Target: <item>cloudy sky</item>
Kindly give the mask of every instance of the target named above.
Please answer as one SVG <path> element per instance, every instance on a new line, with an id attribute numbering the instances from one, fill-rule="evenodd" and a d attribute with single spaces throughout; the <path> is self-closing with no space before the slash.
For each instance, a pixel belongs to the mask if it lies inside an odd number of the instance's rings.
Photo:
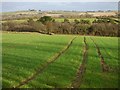
<path id="1" fill-rule="evenodd" d="M 24 10 L 32 9 L 41 10 L 69 10 L 84 11 L 89 11 L 104 10 L 117 10 L 118 8 L 118 2 L 2 2 L 2 11 L 5 12 L 13 11 Z"/>
<path id="2" fill-rule="evenodd" d="M 120 0 L 29 0 L 29 2 L 118 2 Z M 0 1 L 7 2 L 28 2 L 28 0 L 0 0 Z"/>

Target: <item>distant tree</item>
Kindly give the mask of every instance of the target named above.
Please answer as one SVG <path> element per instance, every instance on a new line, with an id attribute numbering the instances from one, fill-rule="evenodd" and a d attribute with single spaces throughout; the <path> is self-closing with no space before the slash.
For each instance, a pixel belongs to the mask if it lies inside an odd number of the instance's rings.
<path id="1" fill-rule="evenodd" d="M 70 34 L 71 32 L 71 24 L 67 22 L 63 22 L 65 23 L 62 23 L 61 27 L 63 35 L 64 34 Z"/>
<path id="2" fill-rule="evenodd" d="M 97 18 L 97 20 L 94 20 L 93 23 L 110 23 L 115 24 L 115 20 L 107 17 L 108 18 L 103 17 L 105 18 L 99 18 L 101 17 Z"/>
<path id="3" fill-rule="evenodd" d="M 69 19 L 65 18 L 64 21 L 65 22 L 69 23 Z"/>
<path id="4" fill-rule="evenodd" d="M 46 22 L 47 33 L 50 34 L 51 32 L 52 27 L 53 29 L 53 23 L 51 22 Z"/>
<path id="5" fill-rule="evenodd" d="M 80 21 L 76 19 L 74 20 L 75 24 L 78 24 Z"/>
<path id="6" fill-rule="evenodd" d="M 54 22 L 53 21 L 52 26 L 51 32 L 54 33 L 60 33 L 60 29 L 61 23 L 59 22 Z"/>
<path id="7" fill-rule="evenodd" d="M 26 21 L 29 22 L 33 22 L 35 21 L 31 18 L 30 18 Z"/>
<path id="8" fill-rule="evenodd" d="M 55 22 L 55 19 L 53 19 L 52 22 Z"/>
<path id="9" fill-rule="evenodd" d="M 39 32 L 46 33 L 47 31 L 46 30 L 46 26 L 43 24 L 38 22 L 34 22 L 33 25 L 30 25 L 34 27 L 37 32 Z"/>
<path id="10" fill-rule="evenodd" d="M 8 21 L 2 24 L 2 30 L 4 30 L 13 31 L 13 30 L 17 23 L 10 21 Z"/>
<path id="11" fill-rule="evenodd" d="M 91 28 L 90 28 L 92 32 L 90 32 L 94 35 L 105 36 L 118 36 L 118 25 L 117 24 L 107 23 L 96 23 L 92 25 Z"/>
<path id="12" fill-rule="evenodd" d="M 90 21 L 88 20 L 80 20 L 80 23 L 83 24 L 90 24 Z"/>
<path id="13" fill-rule="evenodd" d="M 42 17 L 38 20 L 36 21 L 42 22 L 40 23 L 46 24 L 46 22 L 53 22 L 55 20 L 50 16 L 44 16 Z"/>
<path id="14" fill-rule="evenodd" d="M 80 33 L 83 34 L 88 34 L 89 31 L 88 31 L 90 27 L 90 25 L 88 24 L 79 24 Z"/>
<path id="15" fill-rule="evenodd" d="M 31 24 L 31 26 L 35 23 L 33 19 L 31 18 L 30 17 L 27 21 L 30 26 Z"/>

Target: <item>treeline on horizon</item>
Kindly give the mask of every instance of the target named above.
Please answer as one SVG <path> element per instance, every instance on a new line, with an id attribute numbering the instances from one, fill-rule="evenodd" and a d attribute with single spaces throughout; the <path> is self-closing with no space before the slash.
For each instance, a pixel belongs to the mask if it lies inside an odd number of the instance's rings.
<path id="1" fill-rule="evenodd" d="M 7 31 L 24 32 L 36 32 L 44 34 L 52 35 L 53 34 L 73 34 L 86 35 L 103 36 L 116 36 L 120 35 L 118 33 L 118 23 L 119 23 L 118 21 L 108 17 L 102 18 L 101 17 L 97 18 L 91 23 L 90 20 L 82 20 L 74 19 L 74 22 L 70 22 L 69 19 L 65 18 L 63 22 L 59 22 L 55 21 L 55 19 L 49 16 L 44 16 L 40 18 L 36 21 L 35 21 L 31 18 L 28 19 L 27 22 L 21 23 L 9 22 L 9 21 L 2 24 L 2 29 L 3 31 Z"/>

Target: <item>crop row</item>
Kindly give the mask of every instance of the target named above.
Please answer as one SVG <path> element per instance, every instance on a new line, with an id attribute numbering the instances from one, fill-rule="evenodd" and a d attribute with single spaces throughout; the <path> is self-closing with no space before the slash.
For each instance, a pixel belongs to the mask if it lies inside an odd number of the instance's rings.
<path id="1" fill-rule="evenodd" d="M 35 34 L 4 34 L 3 37 L 3 87 L 7 87 L 34 88 L 32 87 L 39 88 L 62 88 L 67 87 L 69 88 L 74 87 L 89 88 L 94 87 L 92 88 L 114 87 L 118 87 L 118 73 L 117 75 L 118 67 L 118 55 L 117 51 L 118 47 L 117 42 L 117 38 L 97 37 L 87 36 L 83 38 L 82 36 L 77 36 L 77 38 L 75 38 L 71 35 L 67 36 L 61 35 L 56 36 L 58 35 L 51 36 Z M 103 69 L 103 65 L 102 67 L 101 62 L 102 58 L 105 63 L 105 65 L 109 66 L 112 69 L 104 72 Z M 111 39 L 115 41 L 111 45 L 110 41 Z M 42 72 L 40 72 L 41 70 L 42 68 Z"/>
<path id="2" fill-rule="evenodd" d="M 40 34 L 32 34 L 28 35 L 28 34 L 23 35 L 15 34 L 3 34 L 3 55 L 2 53 L 3 61 L 3 87 L 13 87 L 19 84 L 19 82 L 23 80 L 29 76 L 30 76 L 35 73 L 36 69 L 41 67 L 45 64 L 47 63 L 48 59 L 56 53 L 60 51 L 68 42 L 72 37 L 67 37 L 67 38 L 63 36 L 62 37 L 60 36 L 53 37 L 45 36 L 44 37 L 39 35 Z M 60 41 L 62 40 L 63 42 Z"/>

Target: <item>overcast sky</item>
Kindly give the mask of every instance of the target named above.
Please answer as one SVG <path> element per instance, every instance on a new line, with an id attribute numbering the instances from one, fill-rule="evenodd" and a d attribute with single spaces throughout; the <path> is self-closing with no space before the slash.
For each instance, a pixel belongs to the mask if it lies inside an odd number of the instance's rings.
<path id="1" fill-rule="evenodd" d="M 41 10 L 68 10 L 83 11 L 90 11 L 105 10 L 117 10 L 118 8 L 118 3 L 116 2 L 3 2 L 2 5 L 2 11 L 5 12 L 13 11 L 24 10 L 32 9 Z"/>
<path id="2" fill-rule="evenodd" d="M 118 2 L 120 0 L 29 0 L 29 2 Z M 28 2 L 28 0 L 0 0 L 0 1 L 5 2 Z"/>

